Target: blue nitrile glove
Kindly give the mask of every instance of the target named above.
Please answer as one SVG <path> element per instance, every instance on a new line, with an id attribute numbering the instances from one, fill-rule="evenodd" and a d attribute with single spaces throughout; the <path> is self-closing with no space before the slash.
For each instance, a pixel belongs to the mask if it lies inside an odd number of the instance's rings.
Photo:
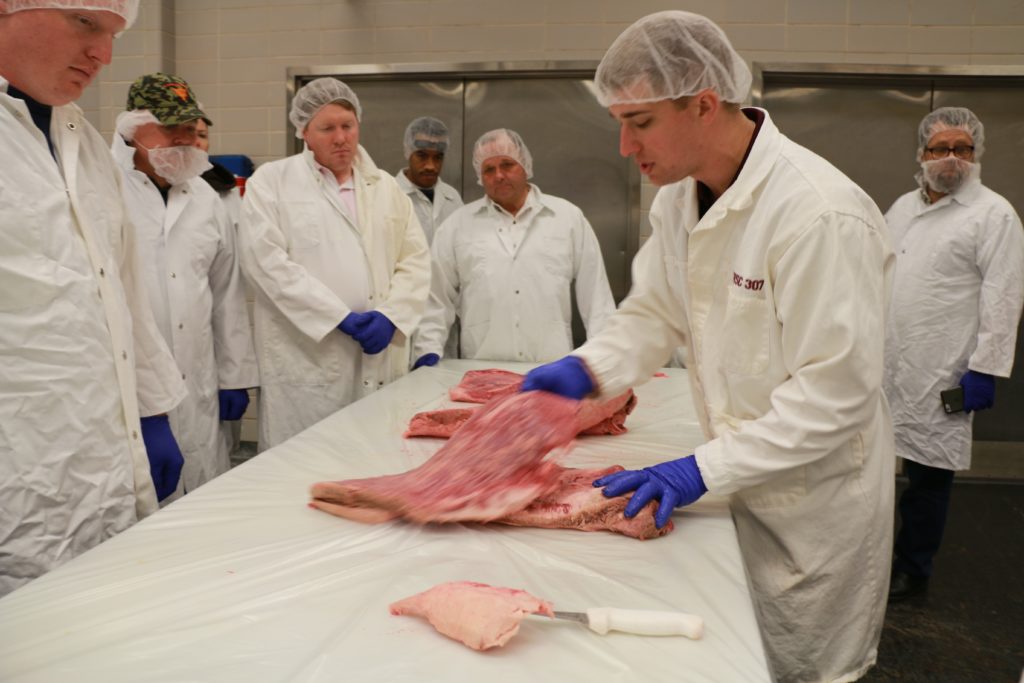
<path id="1" fill-rule="evenodd" d="M 243 389 L 225 389 L 219 391 L 219 413 L 221 421 L 236 421 L 242 418 L 249 403 L 249 399 L 248 392 Z"/>
<path id="2" fill-rule="evenodd" d="M 414 370 L 422 366 L 435 366 L 440 360 L 438 354 L 432 353 L 427 353 L 418 358 L 414 364 L 412 369 Z"/>
<path id="3" fill-rule="evenodd" d="M 593 382 L 582 359 L 574 356 L 567 356 L 555 361 L 538 367 L 528 372 L 521 386 L 521 391 L 543 390 L 569 398 L 578 400 L 593 392 L 594 388 Z"/>
<path id="4" fill-rule="evenodd" d="M 691 504 L 700 498 L 707 490 L 694 456 L 690 456 L 658 464 L 641 470 L 623 471 L 608 475 L 592 482 L 595 487 L 605 487 L 603 493 L 607 497 L 613 497 L 635 490 L 624 511 L 624 517 L 632 518 L 652 499 L 659 500 L 659 505 L 655 515 L 656 527 L 660 529 L 667 524 L 674 508 Z"/>
<path id="5" fill-rule="evenodd" d="M 373 355 L 381 352 L 389 345 L 396 331 L 394 324 L 384 315 L 374 310 L 364 314 L 365 320 L 352 336 L 362 347 L 365 354 Z"/>
<path id="6" fill-rule="evenodd" d="M 991 375 L 969 370 L 960 378 L 959 385 L 964 389 L 964 409 L 966 413 L 992 408 L 994 404 L 995 392 L 995 378 Z"/>
<path id="7" fill-rule="evenodd" d="M 367 313 L 362 313 L 350 312 L 341 322 L 338 326 L 338 329 L 354 338 L 355 334 L 364 327 L 367 321 Z"/>
<path id="8" fill-rule="evenodd" d="M 174 492 L 178 484 L 184 461 L 178 445 L 172 432 L 166 414 L 141 418 L 141 428 L 158 500 L 162 500 Z"/>

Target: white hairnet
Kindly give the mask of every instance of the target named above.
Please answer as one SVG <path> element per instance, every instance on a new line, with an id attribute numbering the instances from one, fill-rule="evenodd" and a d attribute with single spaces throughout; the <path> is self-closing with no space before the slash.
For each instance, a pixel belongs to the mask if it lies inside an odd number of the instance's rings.
<path id="1" fill-rule="evenodd" d="M 139 0 L 8 0 L 7 5 L 8 13 L 24 10 L 41 9 L 53 9 L 109 11 L 122 17 L 126 23 L 125 29 L 129 28 L 134 22 L 137 16 Z"/>
<path id="2" fill-rule="evenodd" d="M 621 104 L 659 101 L 693 95 L 707 88 L 713 89 L 724 102 L 743 103 L 752 82 L 751 72 L 741 57 L 735 52 L 721 28 L 703 16 L 683 11 L 663 11 L 642 18 L 626 29 L 613 43 L 598 66 L 595 79 L 600 104 L 605 107 Z"/>
<path id="3" fill-rule="evenodd" d="M 476 173 L 478 184 L 481 180 L 481 169 L 483 162 L 490 158 L 498 156 L 507 156 L 518 162 L 524 169 L 528 178 L 532 178 L 532 158 L 529 151 L 519 134 L 512 130 L 501 128 L 484 133 L 475 143 L 473 151 L 473 167 Z"/>
<path id="4" fill-rule="evenodd" d="M 417 149 L 426 149 L 433 150 L 445 154 L 449 144 L 449 136 L 448 129 L 442 121 L 431 117 L 420 117 L 413 120 L 407 127 L 404 134 L 403 145 L 404 156 L 407 160 Z"/>
<path id="5" fill-rule="evenodd" d="M 115 121 L 115 132 L 128 142 L 134 141 L 134 134 L 140 126 L 151 123 L 155 123 L 160 125 L 158 119 L 148 110 L 141 109 L 137 110 L 124 111 L 119 114 Z"/>
<path id="6" fill-rule="evenodd" d="M 933 111 L 924 117 L 919 125 L 918 134 L 918 160 L 922 158 L 929 141 L 934 135 L 945 130 L 954 129 L 962 129 L 970 135 L 973 141 L 975 161 L 980 160 L 984 149 L 984 128 L 982 123 L 974 113 L 969 109 L 961 107 L 943 107 Z"/>
<path id="7" fill-rule="evenodd" d="M 321 77 L 308 83 L 299 89 L 292 101 L 289 116 L 290 121 L 296 129 L 296 137 L 302 138 L 302 134 L 309 122 L 323 106 L 333 103 L 344 102 L 350 105 L 354 110 L 357 120 L 361 121 L 361 108 L 358 98 L 352 89 L 340 80 L 332 77 Z"/>

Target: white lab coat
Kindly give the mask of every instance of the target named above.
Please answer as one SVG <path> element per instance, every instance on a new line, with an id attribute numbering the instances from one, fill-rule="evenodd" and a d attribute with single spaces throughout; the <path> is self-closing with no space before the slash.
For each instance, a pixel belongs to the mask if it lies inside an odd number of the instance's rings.
<path id="1" fill-rule="evenodd" d="M 255 339 L 261 379 L 260 419 L 260 450 L 272 447 L 356 400 L 407 373 L 409 365 L 408 337 L 419 323 L 429 290 L 430 258 L 426 240 L 411 205 L 391 175 L 381 172 L 362 147 L 353 170 L 359 226 L 348 219 L 335 189 L 326 183 L 309 151 L 261 166 L 248 181 L 239 229 L 242 266 L 255 294 Z M 365 355 L 356 341 L 335 328 L 351 311 L 343 301 L 339 283 L 345 281 L 339 270 L 352 258 L 363 258 L 370 277 L 368 307 L 382 313 L 398 328 L 388 348 L 379 354 Z M 343 252 L 338 231 L 354 231 L 363 249 L 357 254 Z"/>
<path id="2" fill-rule="evenodd" d="M 0 596 L 80 554 L 158 509 L 138 417 L 168 412 L 184 398 L 185 386 L 136 286 L 133 232 L 124 211 L 117 172 L 104 142 L 74 104 L 54 108 L 50 134 L 62 164 L 58 166 L 23 102 L 7 95 L 7 82 L 0 77 L 0 136 L 4 141 L 4 161 L 0 166 L 0 502 Z"/>
<path id="3" fill-rule="evenodd" d="M 507 229 L 498 206 L 486 196 L 457 210 L 439 229 L 431 249 L 434 266 L 428 310 L 415 338 L 414 359 L 431 352 L 442 356 L 447 331 L 457 315 L 460 322 L 461 358 L 534 362 L 552 361 L 573 350 L 570 287 L 574 281 L 577 304 L 589 337 L 600 330 L 615 307 L 598 242 L 591 226 L 580 209 L 564 199 L 544 194 L 532 184 L 526 202 L 515 219 L 526 226 L 522 240 L 512 244 L 498 232 Z"/>
<path id="4" fill-rule="evenodd" d="M 897 455 L 925 465 L 953 470 L 970 468 L 973 414 L 946 414 L 940 403 L 939 391 L 955 387 L 967 369 L 1007 378 L 1011 373 L 1024 292 L 1024 232 L 1020 219 L 1008 201 L 984 186 L 975 176 L 957 192 L 929 205 L 920 190 L 904 194 L 885 214 L 896 256 L 894 289 L 886 342 L 886 393 L 892 410 Z"/>
<path id="5" fill-rule="evenodd" d="M 767 115 L 739 177 L 699 221 L 695 180 L 689 179 L 661 188 L 650 211 L 653 235 L 640 250 L 633 267 L 633 289 L 601 334 L 577 351 L 594 373 L 603 394 L 612 395 L 647 380 L 681 342 L 688 346 L 687 364 L 697 411 L 709 441 L 695 449 L 697 462 L 710 493 L 728 495 L 769 660 L 780 681 L 847 681 L 860 677 L 875 660 L 886 605 L 892 541 L 894 466 L 891 423 L 882 390 L 884 318 L 893 261 L 881 215 L 868 196 L 827 162 L 781 135 Z"/>
<path id="6" fill-rule="evenodd" d="M 432 241 L 437 229 L 454 211 L 463 206 L 463 200 L 456 189 L 439 178 L 434 189 L 434 201 L 432 202 L 407 178 L 403 170 L 398 172 L 395 176 L 399 186 L 406 195 L 410 198 L 429 245 Z"/>
<path id="7" fill-rule="evenodd" d="M 230 469 L 230 446 L 219 419 L 219 390 L 255 387 L 259 382 L 252 335 L 235 245 L 235 231 L 219 195 L 199 176 L 170 190 L 166 205 L 156 185 L 134 166 L 134 149 L 115 133 L 110 150 L 122 173 L 125 204 L 136 231 L 136 245 L 148 303 L 162 335 L 170 347 L 190 393 L 168 416 L 185 460 L 178 492 L 186 493 Z"/>

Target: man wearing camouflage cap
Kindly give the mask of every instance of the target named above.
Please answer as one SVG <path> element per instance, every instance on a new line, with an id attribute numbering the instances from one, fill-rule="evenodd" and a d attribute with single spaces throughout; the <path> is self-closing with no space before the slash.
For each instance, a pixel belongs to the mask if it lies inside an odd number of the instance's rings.
<path id="1" fill-rule="evenodd" d="M 118 117 L 110 151 L 122 173 L 124 199 L 137 234 L 136 248 L 144 274 L 144 287 L 151 310 L 188 387 L 188 397 L 168 415 L 185 458 L 180 482 L 158 482 L 167 494 L 185 494 L 230 468 L 229 443 L 220 421 L 239 421 L 248 403 L 247 388 L 257 386 L 258 379 L 244 289 L 237 260 L 234 226 L 216 192 L 198 176 L 210 166 L 206 152 L 195 146 L 197 121 L 209 121 L 186 82 L 173 74 L 155 73 L 139 77 L 129 88 L 127 110 Z"/>
<path id="2" fill-rule="evenodd" d="M 73 103 L 111 57 L 113 37 L 129 27 L 137 12 L 137 0 L 7 0 L 0 4 L 0 133 L 4 141 L 4 161 L 0 169 L 0 391 L 0 596 L 109 538 L 158 508 L 152 474 L 180 468 L 182 458 L 163 414 L 175 407 L 185 394 L 184 384 L 138 288 L 132 229 L 121 197 L 119 176 L 103 140 Z"/>

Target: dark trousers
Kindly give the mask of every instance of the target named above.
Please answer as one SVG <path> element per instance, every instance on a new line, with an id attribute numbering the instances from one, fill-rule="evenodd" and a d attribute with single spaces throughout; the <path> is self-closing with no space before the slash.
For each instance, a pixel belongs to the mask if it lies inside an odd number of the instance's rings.
<path id="1" fill-rule="evenodd" d="M 909 480 L 909 484 L 900 497 L 899 506 L 901 524 L 895 542 L 895 556 L 894 569 L 912 576 L 929 577 L 932 572 L 932 561 L 939 548 L 945 525 L 955 471 L 927 466 L 904 459 L 904 472 Z"/>

